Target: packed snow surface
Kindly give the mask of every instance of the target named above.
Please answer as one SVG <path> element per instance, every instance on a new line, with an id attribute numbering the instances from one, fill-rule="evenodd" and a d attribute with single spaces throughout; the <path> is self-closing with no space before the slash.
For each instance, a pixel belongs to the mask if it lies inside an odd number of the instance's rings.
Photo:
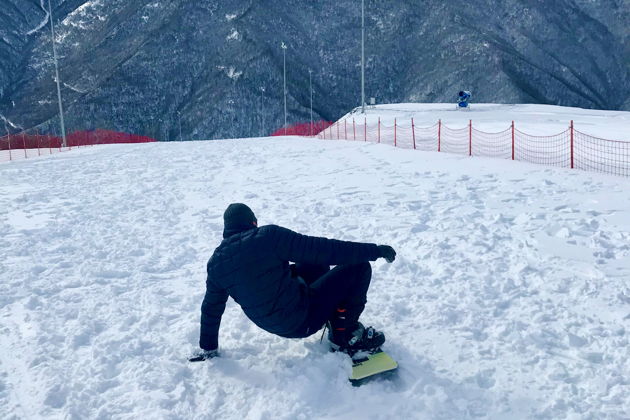
<path id="1" fill-rule="evenodd" d="M 573 419 L 630 419 L 630 192 L 628 179 L 513 162 L 397 149 L 386 145 L 287 138 L 102 146 L 0 165 L 0 419 L 139 419 Z M 230 202 L 249 203 L 261 224 L 278 224 L 306 234 L 392 245 L 399 253 L 395 263 L 375 262 L 364 322 L 386 332 L 385 348 L 400 364 L 398 376 L 353 388 L 347 380 L 351 367 L 345 355 L 330 353 L 318 334 L 302 340 L 284 339 L 259 330 L 230 299 L 220 327 L 221 358 L 191 365 L 186 360 L 198 343 L 200 308 L 205 289 L 205 263 L 221 240 L 223 211 Z"/>
<path id="2" fill-rule="evenodd" d="M 488 132 L 499 132 L 509 129 L 513 120 L 517 129 L 531 135 L 540 136 L 549 136 L 566 131 L 573 120 L 575 129 L 585 134 L 610 140 L 630 141 L 630 112 L 624 111 L 596 110 L 549 105 L 531 104 L 473 104 L 467 109 L 460 109 L 454 104 L 412 103 L 403 103 L 399 104 L 386 104 L 367 107 L 365 115 L 358 113 L 359 108 L 343 117 L 350 121 L 354 118 L 357 124 L 362 124 L 365 120 L 370 126 L 378 124 L 379 117 L 383 125 L 394 126 L 394 118 L 399 126 L 410 127 L 412 117 L 417 127 L 429 127 L 435 125 L 440 120 L 451 129 L 466 128 L 471 120 L 475 129 Z"/>

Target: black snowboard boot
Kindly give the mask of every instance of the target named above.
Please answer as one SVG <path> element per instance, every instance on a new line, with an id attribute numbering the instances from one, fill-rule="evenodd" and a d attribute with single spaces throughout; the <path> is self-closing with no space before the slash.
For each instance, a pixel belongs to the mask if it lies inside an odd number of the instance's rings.
<path id="1" fill-rule="evenodd" d="M 385 334 L 370 327 L 365 328 L 362 323 L 357 322 L 354 328 L 349 331 L 336 331 L 329 326 L 329 331 L 328 338 L 331 346 L 331 350 L 344 352 L 351 356 L 360 351 L 372 351 L 378 349 L 385 341 Z"/>

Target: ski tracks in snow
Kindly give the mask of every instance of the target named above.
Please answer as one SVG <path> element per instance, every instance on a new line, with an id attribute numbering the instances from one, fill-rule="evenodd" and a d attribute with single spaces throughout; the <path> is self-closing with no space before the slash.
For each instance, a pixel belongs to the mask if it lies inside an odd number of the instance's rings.
<path id="1" fill-rule="evenodd" d="M 302 419 L 380 418 L 622 418 L 628 415 L 630 369 L 627 355 L 630 290 L 630 199 L 624 179 L 498 161 L 398 150 L 383 145 L 314 141 L 294 138 L 98 147 L 1 166 L 2 180 L 17 180 L 0 184 L 0 248 L 3 252 L 0 303 L 0 399 L 2 416 L 63 418 L 109 418 L 113 417 Z M 364 321 L 387 332 L 386 348 L 401 364 L 397 378 L 352 389 L 346 381 L 350 366 L 343 355 L 329 353 L 317 334 L 305 340 L 286 340 L 263 332 L 247 320 L 233 300 L 228 301 L 220 333 L 222 357 L 203 364 L 188 365 L 184 358 L 196 348 L 206 260 L 221 240 L 223 209 L 236 200 L 251 205 L 261 224 L 276 223 L 310 235 L 391 244 L 399 253 L 394 265 L 376 261 Z"/>

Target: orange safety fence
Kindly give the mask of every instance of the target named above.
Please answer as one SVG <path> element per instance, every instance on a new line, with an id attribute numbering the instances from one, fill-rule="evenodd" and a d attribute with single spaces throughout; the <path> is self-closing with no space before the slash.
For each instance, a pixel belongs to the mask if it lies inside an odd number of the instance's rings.
<path id="1" fill-rule="evenodd" d="M 392 126 L 382 124 L 380 117 L 376 122 L 368 123 L 365 118 L 347 118 L 336 122 L 318 134 L 317 138 L 328 140 L 349 140 L 388 144 L 397 147 L 427 151 L 433 151 L 472 156 L 479 156 L 513 160 L 566 168 L 571 168 L 629 177 L 630 173 L 630 141 L 621 141 L 602 139 L 575 130 L 573 120 L 566 130 L 560 133 L 546 136 L 531 135 L 515 128 L 514 121 L 507 129 L 497 132 L 486 132 L 474 128 L 471 120 L 466 128 L 453 129 L 443 124 L 441 120 L 431 127 L 417 127 L 413 119 L 403 124 L 396 118 Z"/>

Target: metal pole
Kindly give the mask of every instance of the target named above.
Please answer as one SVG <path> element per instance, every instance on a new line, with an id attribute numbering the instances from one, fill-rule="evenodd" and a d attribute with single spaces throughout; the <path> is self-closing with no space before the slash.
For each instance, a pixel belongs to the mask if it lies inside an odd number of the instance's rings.
<path id="1" fill-rule="evenodd" d="M 313 127 L 313 100 L 312 79 L 312 71 L 313 70 L 309 69 L 309 76 L 310 96 L 310 126 L 309 135 L 311 136 L 313 135 L 312 131 Z"/>
<path id="2" fill-rule="evenodd" d="M 414 151 L 416 148 L 415 130 L 415 127 L 414 120 L 412 117 L 411 121 L 412 125 L 412 129 L 413 145 Z"/>
<path id="3" fill-rule="evenodd" d="M 179 112 L 178 111 L 179 128 L 179 139 L 181 143 L 183 140 L 182 134 L 181 117 L 181 113 Z"/>
<path id="4" fill-rule="evenodd" d="M 469 120 L 469 156 L 472 156 L 472 120 Z"/>
<path id="5" fill-rule="evenodd" d="M 570 127 L 570 166 L 572 170 L 574 167 L 574 124 L 573 120 L 571 120 Z"/>
<path id="6" fill-rule="evenodd" d="M 364 10 L 364 0 L 362 0 L 362 30 L 361 53 L 361 95 L 362 113 L 365 114 L 365 62 L 364 57 L 365 37 L 365 33 Z"/>
<path id="7" fill-rule="evenodd" d="M 263 103 L 264 97 L 265 87 L 261 87 L 261 119 L 262 131 L 261 135 L 264 136 L 265 136 L 265 132 L 264 115 L 264 110 Z"/>
<path id="8" fill-rule="evenodd" d="M 56 80 L 58 101 L 60 117 L 60 122 L 62 134 L 63 143 L 63 147 L 67 147 L 67 146 L 64 117 L 62 101 L 60 85 L 60 80 L 57 55 L 55 43 L 55 35 L 54 28 L 52 11 L 51 7 L 50 0 L 48 0 L 49 12 L 49 17 L 51 25 L 51 36 L 54 61 L 55 66 Z"/>
<path id="9" fill-rule="evenodd" d="M 515 160 L 515 132 L 514 121 L 512 121 L 511 128 L 512 146 L 512 160 Z"/>
<path id="10" fill-rule="evenodd" d="M 286 52 L 287 46 L 282 41 L 281 47 L 283 50 L 283 58 L 284 80 L 284 127 L 285 137 L 287 134 L 287 104 L 286 83 Z"/>
<path id="11" fill-rule="evenodd" d="M 25 138 L 25 131 L 22 131 L 22 139 L 23 143 L 24 157 L 27 158 L 27 152 Z"/>
<path id="12" fill-rule="evenodd" d="M 4 119 L 5 130 L 6 130 L 8 138 L 9 159 L 10 161 L 12 160 L 11 143 L 11 136 L 9 131 L 7 125 L 6 119 Z"/>

